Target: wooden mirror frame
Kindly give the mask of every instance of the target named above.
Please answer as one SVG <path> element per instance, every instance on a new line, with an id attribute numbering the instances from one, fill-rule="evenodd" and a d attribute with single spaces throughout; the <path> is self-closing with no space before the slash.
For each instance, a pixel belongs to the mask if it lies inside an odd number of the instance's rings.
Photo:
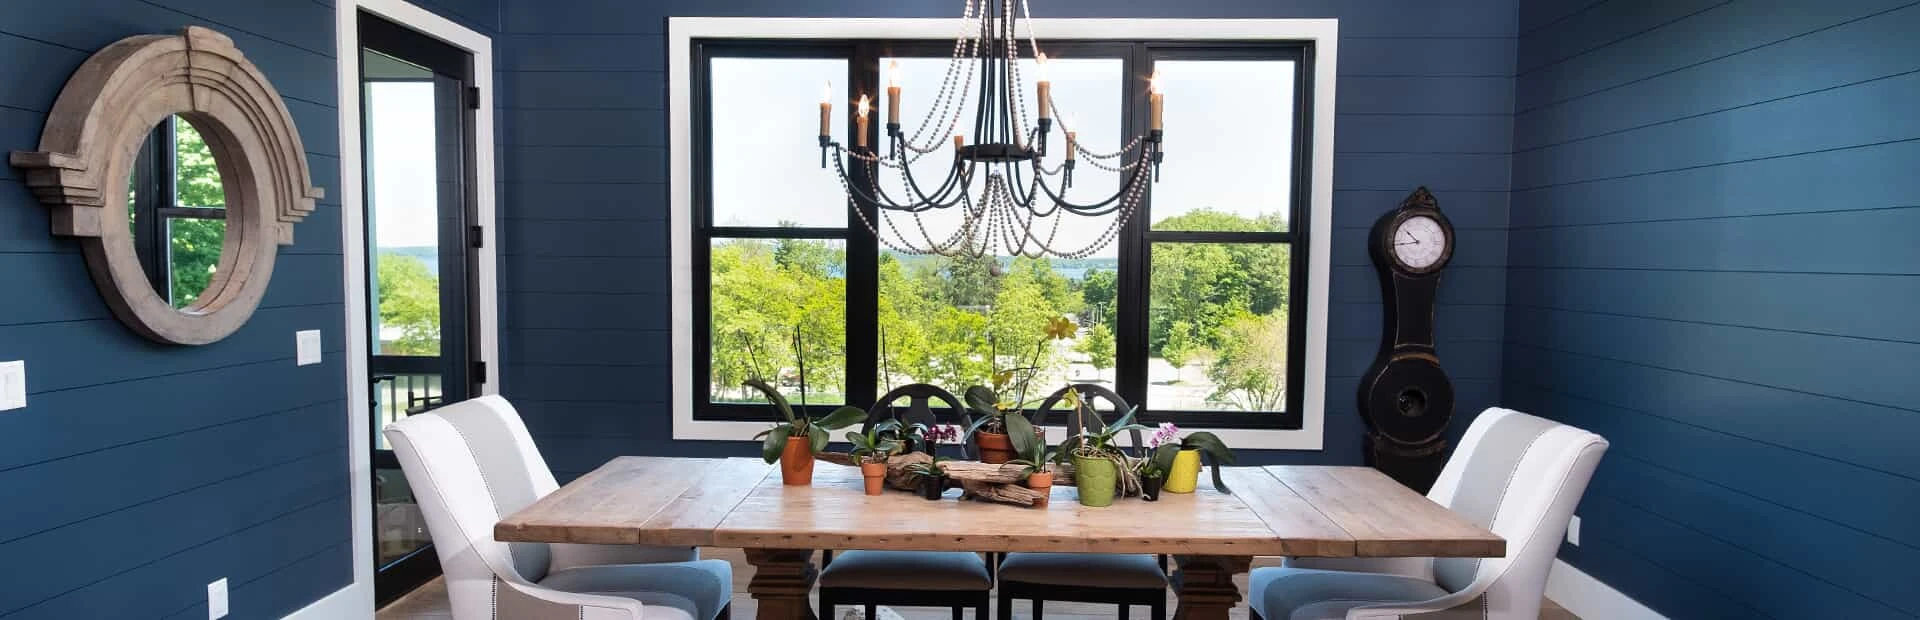
<path id="1" fill-rule="evenodd" d="M 91 276 L 116 316 L 139 334 L 162 343 L 197 345 L 219 341 L 239 329 L 256 309 L 270 283 L 278 247 L 293 243 L 293 226 L 311 212 L 323 191 L 312 186 L 303 146 L 289 112 L 268 79 L 221 33 L 202 27 L 188 27 L 178 35 L 134 35 L 107 46 L 85 61 L 62 89 L 48 117 L 37 152 L 12 152 L 10 164 L 25 171 L 26 184 L 50 210 L 53 235 L 79 238 Z M 132 163 L 152 127 L 176 113 L 200 131 L 214 157 L 225 195 L 227 230 L 215 273 L 196 304 L 177 310 L 148 282 L 135 251 L 127 215 L 128 181 Z"/>

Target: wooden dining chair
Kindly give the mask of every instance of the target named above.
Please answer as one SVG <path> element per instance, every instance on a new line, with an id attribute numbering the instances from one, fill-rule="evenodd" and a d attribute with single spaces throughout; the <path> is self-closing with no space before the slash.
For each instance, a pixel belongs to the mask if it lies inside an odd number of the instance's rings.
<path id="1" fill-rule="evenodd" d="M 1011 620 L 1014 600 L 1032 600 L 1034 619 L 1042 619 L 1045 601 L 1056 601 L 1119 605 L 1117 618 L 1127 620 L 1134 605 L 1148 606 L 1152 620 L 1165 620 L 1168 583 L 1166 557 L 1146 554 L 1006 553 L 998 564 L 999 594 L 997 616 L 1004 620 Z M 1073 433 L 1077 431 L 1075 418 L 1081 427 L 1104 426 L 1106 420 L 1094 404 L 1102 400 L 1113 407 L 1108 417 L 1123 415 L 1130 408 L 1124 399 L 1109 389 L 1096 384 L 1077 384 L 1057 391 L 1044 400 L 1036 412 L 1036 417 L 1050 417 L 1069 390 L 1078 390 L 1082 397 L 1080 416 L 1069 411 L 1065 423 Z M 1132 447 L 1137 451 L 1142 447 L 1141 433 L 1131 430 Z"/>
<path id="2" fill-rule="evenodd" d="M 823 552 L 822 570 L 819 575 L 819 618 L 830 619 L 838 605 L 863 605 L 866 619 L 874 618 L 879 605 L 911 607 L 949 607 L 955 620 L 962 619 L 966 608 L 973 608 L 977 620 L 987 620 L 993 579 L 989 564 L 979 553 L 956 551 L 951 552 L 850 550 L 836 556 L 831 550 Z M 886 419 L 900 419 L 903 424 L 920 423 L 931 425 L 950 422 L 965 429 L 971 421 L 959 399 L 944 389 L 928 384 L 909 384 L 887 392 L 870 409 L 863 431 Z M 892 405 L 903 397 L 909 401 L 905 408 Z M 936 401 L 947 409 L 937 410 L 932 406 Z M 971 454 L 964 444 L 960 446 L 963 455 Z"/>
<path id="3" fill-rule="evenodd" d="M 1491 408 L 1477 416 L 1427 496 L 1508 541 L 1506 556 L 1497 558 L 1288 559 L 1283 566 L 1257 569 L 1249 573 L 1249 601 L 1254 619 L 1299 620 L 1434 618 L 1469 618 L 1483 620 L 1533 620 L 1538 618 L 1546 582 L 1568 522 L 1609 442 L 1584 430 L 1507 409 Z"/>

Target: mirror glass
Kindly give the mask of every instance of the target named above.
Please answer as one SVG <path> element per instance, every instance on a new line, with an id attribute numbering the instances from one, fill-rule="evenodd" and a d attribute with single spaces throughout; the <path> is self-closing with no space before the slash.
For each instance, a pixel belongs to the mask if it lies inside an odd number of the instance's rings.
<path id="1" fill-rule="evenodd" d="M 141 265 L 155 291 L 177 309 L 194 307 L 217 274 L 226 235 L 227 212 L 222 182 L 211 149 L 194 125 L 180 116 L 170 116 L 149 132 L 132 165 L 128 179 L 128 221 Z"/>

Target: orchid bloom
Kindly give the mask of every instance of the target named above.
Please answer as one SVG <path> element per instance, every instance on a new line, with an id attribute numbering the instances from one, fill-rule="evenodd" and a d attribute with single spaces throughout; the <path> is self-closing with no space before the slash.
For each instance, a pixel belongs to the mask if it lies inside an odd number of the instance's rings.
<path id="1" fill-rule="evenodd" d="M 1176 425 L 1170 422 L 1162 422 L 1148 443 L 1150 448 L 1157 448 L 1162 445 L 1176 442 L 1179 429 Z"/>

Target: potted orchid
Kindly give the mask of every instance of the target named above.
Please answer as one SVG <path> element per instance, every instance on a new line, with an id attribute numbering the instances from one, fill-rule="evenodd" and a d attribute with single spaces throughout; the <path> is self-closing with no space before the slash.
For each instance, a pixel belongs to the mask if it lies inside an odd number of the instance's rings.
<path id="1" fill-rule="evenodd" d="M 1149 444 L 1153 450 L 1142 469 L 1161 472 L 1165 479 L 1161 490 L 1172 493 L 1190 493 L 1195 490 L 1203 454 L 1211 462 L 1214 487 L 1222 493 L 1231 493 L 1222 480 L 1220 468 L 1222 464 L 1232 464 L 1236 461 L 1233 453 L 1220 438 L 1209 432 L 1195 432 L 1179 438 L 1179 428 L 1171 423 L 1162 423 Z"/>
<path id="2" fill-rule="evenodd" d="M 991 387 L 977 385 L 967 388 L 963 395 L 967 407 L 979 417 L 968 430 L 968 437 L 975 442 L 982 462 L 993 464 L 1007 463 L 1020 453 L 1009 437 L 1009 417 L 1025 418 L 1024 409 L 1031 404 L 1027 399 L 1029 387 L 1042 369 L 1038 361 L 1050 342 L 1072 338 L 1079 327 L 1067 317 L 1055 317 L 1048 320 L 1044 337 L 1037 341 L 1026 364 L 1016 368 L 992 370 Z M 989 360 L 998 360 L 994 339 L 989 338 Z M 1028 426 L 1037 428 L 1044 425 L 1043 419 L 1037 414 Z M 1004 398 L 1010 391 L 1012 400 Z"/>
<path id="3" fill-rule="evenodd" d="M 1160 491 L 1168 473 L 1166 465 L 1151 456 L 1159 446 L 1177 442 L 1178 427 L 1170 422 L 1162 422 L 1148 441 L 1149 457 L 1134 460 L 1133 464 L 1141 483 L 1142 496 L 1145 501 L 1157 501 Z"/>
<path id="4" fill-rule="evenodd" d="M 962 435 L 958 426 L 939 424 L 932 425 L 916 422 L 906 426 L 904 451 L 916 451 L 931 455 L 937 455 L 937 446 L 945 444 L 956 444 Z"/>
<path id="5" fill-rule="evenodd" d="M 864 480 L 866 495 L 880 495 L 884 487 L 884 482 L 889 457 L 903 450 L 904 443 L 898 438 L 900 424 L 897 419 L 888 419 L 873 425 L 866 432 L 848 431 L 844 436 L 853 446 L 848 454 L 859 464 Z"/>

